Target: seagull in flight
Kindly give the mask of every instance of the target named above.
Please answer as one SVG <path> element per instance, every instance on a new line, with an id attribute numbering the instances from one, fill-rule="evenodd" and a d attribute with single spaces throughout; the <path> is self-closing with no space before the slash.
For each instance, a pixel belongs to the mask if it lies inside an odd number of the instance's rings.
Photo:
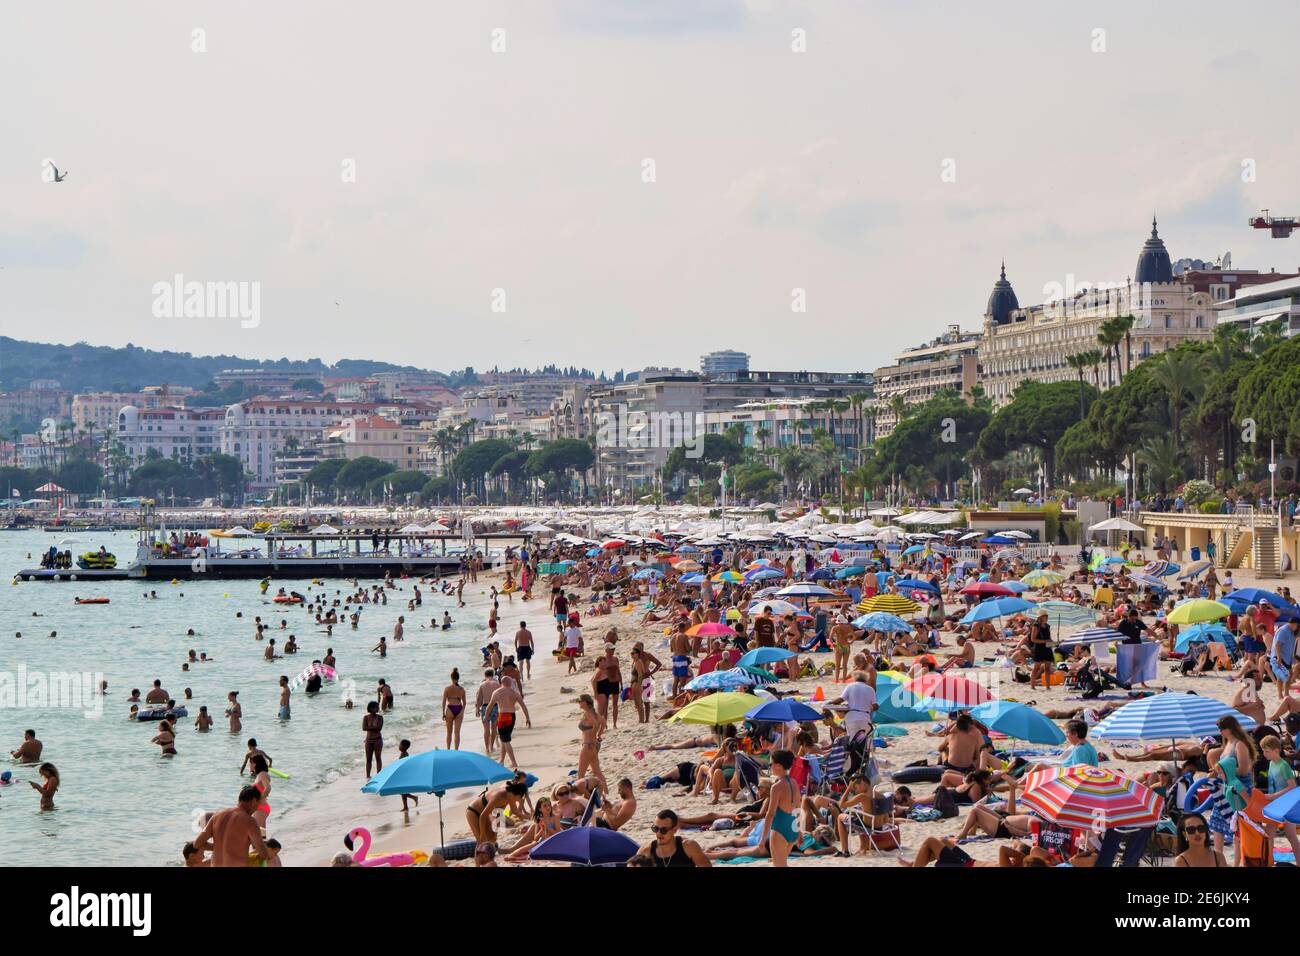
<path id="1" fill-rule="evenodd" d="M 50 165 L 54 173 L 54 177 L 53 181 L 57 183 L 63 181 L 67 178 L 68 174 L 67 172 L 60 172 L 58 168 L 52 162 Z"/>

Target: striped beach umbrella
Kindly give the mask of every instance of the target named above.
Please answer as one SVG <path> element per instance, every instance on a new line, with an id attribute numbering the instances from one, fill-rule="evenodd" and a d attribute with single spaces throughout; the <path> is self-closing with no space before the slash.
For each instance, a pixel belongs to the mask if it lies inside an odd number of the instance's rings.
<path id="1" fill-rule="evenodd" d="M 900 633 L 906 633 L 912 631 L 912 625 L 902 618 L 894 614 L 879 611 L 863 615 L 857 618 L 852 622 L 852 626 L 861 630 Z"/>
<path id="2" fill-rule="evenodd" d="M 1170 623 L 1181 624 L 1191 624 L 1217 620 L 1227 617 L 1231 612 L 1230 608 L 1220 602 L 1203 599 L 1191 599 L 1178 604 L 1167 616 L 1166 620 Z"/>
<path id="3" fill-rule="evenodd" d="M 744 576 L 746 581 L 762 581 L 767 580 L 780 579 L 785 577 L 784 572 L 778 570 L 770 567 L 761 567 L 755 570 L 747 572 Z"/>
<path id="4" fill-rule="evenodd" d="M 925 591 L 936 595 L 940 594 L 940 589 L 935 585 L 928 581 L 912 578 L 906 578 L 895 582 L 895 587 L 901 592 Z"/>
<path id="5" fill-rule="evenodd" d="M 788 601 L 777 599 L 763 599 L 757 601 L 749 607 L 749 614 L 754 615 L 759 613 L 765 608 L 770 609 L 771 613 L 778 616 L 803 614 L 803 609 Z"/>
<path id="6" fill-rule="evenodd" d="M 1166 590 L 1171 586 L 1156 576 L 1146 573 L 1139 572 L 1130 575 L 1131 580 L 1147 588 Z"/>
<path id="7" fill-rule="evenodd" d="M 916 678 L 902 686 L 919 699 L 920 706 L 942 708 L 953 706 L 969 707 L 985 703 L 994 699 L 993 695 L 985 688 L 970 680 L 947 673 L 931 672 Z"/>
<path id="8" fill-rule="evenodd" d="M 920 607 L 915 601 L 901 595 L 885 593 L 875 595 L 860 602 L 856 609 L 864 613 L 882 611 L 898 615 L 913 613 L 919 611 Z"/>
<path id="9" fill-rule="evenodd" d="M 702 570 L 703 566 L 697 561 L 688 559 L 679 561 L 674 564 L 674 568 L 680 572 L 698 572 Z"/>
<path id="10" fill-rule="evenodd" d="M 1023 554 L 1020 550 L 1012 548 L 1004 548 L 994 553 L 992 557 L 994 561 L 1000 560 L 1013 561 L 1018 561 L 1023 559 Z"/>
<path id="11" fill-rule="evenodd" d="M 694 678 L 685 685 L 687 690 L 721 690 L 728 691 L 750 686 L 758 682 L 753 675 L 742 669 L 729 669 L 727 670 L 715 670 Z"/>
<path id="12" fill-rule="evenodd" d="M 816 584 L 805 584 L 801 583 L 788 586 L 777 591 L 777 596 L 782 598 L 799 597 L 819 597 L 834 596 L 834 592 L 824 586 Z"/>
<path id="13" fill-rule="evenodd" d="M 1034 614 L 1044 611 L 1048 613 L 1049 623 L 1055 630 L 1060 630 L 1066 627 L 1094 623 L 1096 619 L 1096 612 L 1091 608 L 1065 601 L 1045 601 L 1037 603 Z"/>
<path id="14" fill-rule="evenodd" d="M 1082 644 L 1105 643 L 1124 640 L 1127 636 L 1110 627 L 1097 626 L 1083 629 L 1062 639 L 1057 646 L 1063 649 L 1069 649 Z"/>
<path id="15" fill-rule="evenodd" d="M 1224 715 L 1234 716 L 1246 730 L 1252 729 L 1257 723 L 1247 715 L 1214 698 L 1194 694 L 1167 692 L 1124 704 L 1090 730 L 1090 736 L 1101 739 L 1136 740 L 1167 739 L 1197 739 L 1219 733 L 1216 721 Z"/>
<path id="16" fill-rule="evenodd" d="M 1034 588 L 1046 587 L 1062 583 L 1065 579 L 1065 574 L 1047 569 L 1035 569 L 1022 576 L 1021 582 Z"/>
<path id="17" fill-rule="evenodd" d="M 1142 573 L 1157 577 L 1164 577 L 1175 574 L 1180 570 L 1179 565 L 1165 560 L 1155 560 L 1145 564 L 1142 569 Z"/>
<path id="18" fill-rule="evenodd" d="M 740 583 L 745 580 L 738 572 L 731 570 L 727 570 L 713 575 L 712 580 L 719 583 Z"/>
<path id="19" fill-rule="evenodd" d="M 1121 827 L 1155 826 L 1163 814 L 1164 799 L 1153 790 L 1116 770 L 1084 765 L 1039 770 L 1028 776 L 1020 802 L 1046 820 L 1065 826 L 1084 828 L 1097 831 Z"/>
<path id="20" fill-rule="evenodd" d="M 1202 559 L 1184 566 L 1177 576 L 1177 580 L 1185 580 L 1197 577 L 1213 566 L 1213 562 L 1207 559 Z"/>
<path id="21" fill-rule="evenodd" d="M 731 670 L 742 671 L 749 675 L 752 679 L 751 683 L 760 685 L 776 683 L 780 680 L 775 674 L 760 667 L 747 664 L 739 664 Z"/>

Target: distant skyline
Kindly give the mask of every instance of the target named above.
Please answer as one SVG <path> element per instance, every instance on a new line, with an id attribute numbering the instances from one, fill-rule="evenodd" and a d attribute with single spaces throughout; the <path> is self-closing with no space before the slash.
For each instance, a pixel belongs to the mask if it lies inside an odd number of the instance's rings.
<path id="1" fill-rule="evenodd" d="M 755 369 L 871 370 L 955 324 L 975 331 L 1002 260 L 1022 305 L 1038 303 L 1051 285 L 1122 281 L 1131 274 L 1154 212 L 1172 258 L 1214 258 L 1229 250 L 1238 269 L 1300 271 L 1300 238 L 1273 240 L 1245 225 L 1257 209 L 1300 215 L 1300 130 L 1290 118 L 1300 7 L 1274 0 L 1239 9 L 1211 3 L 1097 2 L 1079 10 L 1031 3 L 901 5 L 727 0 L 552 0 L 457 3 L 139 2 L 126 18 L 113 5 L 76 1 L 10 8 L 0 40 L 0 75 L 11 94 L 1 115 L 0 334 L 31 341 L 138 347 L 268 359 L 365 358 L 440 370 L 567 364 L 610 373 L 650 366 L 697 368 L 702 352 L 744 350 Z M 238 318 L 156 318 L 154 286 L 178 275 L 197 282 L 257 284 L 260 317 L 245 328 Z M 46 158 L 69 177 L 61 183 L 41 179 Z M 807 312 L 790 311 L 796 288 L 806 295 Z"/>

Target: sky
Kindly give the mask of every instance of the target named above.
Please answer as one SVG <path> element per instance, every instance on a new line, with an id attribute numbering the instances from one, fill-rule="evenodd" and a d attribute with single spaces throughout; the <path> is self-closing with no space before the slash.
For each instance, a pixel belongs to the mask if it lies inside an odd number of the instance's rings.
<path id="1" fill-rule="evenodd" d="M 1002 259 L 1023 306 L 1041 300 L 1049 286 L 1126 280 L 1156 213 L 1172 257 L 1213 258 L 1231 250 L 1236 268 L 1300 269 L 1300 237 L 1275 241 L 1245 225 L 1258 208 L 1300 216 L 1300 128 L 1293 122 L 1299 5 L 1268 0 L 1242 14 L 1219 3 L 864 2 L 751 0 L 380 0 L 7 3 L 0 38 L 0 333 L 37 341 L 137 346 L 260 358 L 370 358 L 440 370 L 568 364 L 609 371 L 650 366 L 697 368 L 700 353 L 729 347 L 749 352 L 753 369 L 869 371 L 954 324 L 977 330 Z M 190 316 L 161 291 L 177 277 L 257 291 L 256 321 L 206 306 Z M 68 177 L 50 183 L 48 159 Z"/>

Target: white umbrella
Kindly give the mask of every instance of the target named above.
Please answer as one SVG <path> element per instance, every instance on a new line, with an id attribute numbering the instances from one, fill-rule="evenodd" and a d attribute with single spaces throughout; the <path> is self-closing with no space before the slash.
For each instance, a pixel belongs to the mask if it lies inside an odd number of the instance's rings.
<path id="1" fill-rule="evenodd" d="M 1088 528 L 1090 533 L 1102 531 L 1145 532 L 1144 528 L 1120 517 L 1110 518 Z"/>
<path id="2" fill-rule="evenodd" d="M 426 529 L 422 526 L 416 523 L 411 523 L 399 529 L 399 533 L 404 534 L 421 534 L 426 533 Z"/>
<path id="3" fill-rule="evenodd" d="M 532 534 L 555 534 L 554 530 L 545 524 L 535 523 L 526 526 L 520 530 L 524 532 Z"/>
<path id="4" fill-rule="evenodd" d="M 887 507 L 875 509 L 868 512 L 869 515 L 873 517 L 892 517 L 902 514 L 899 510 Z"/>
<path id="5" fill-rule="evenodd" d="M 1023 531 L 1017 530 L 1008 530 L 996 532 L 997 535 L 1023 539 L 1029 539 L 1033 536 Z"/>
<path id="6" fill-rule="evenodd" d="M 322 524 L 310 530 L 309 534 L 316 535 L 333 535 L 339 533 L 339 530 L 327 524 Z"/>
<path id="7" fill-rule="evenodd" d="M 1020 488 L 1014 490 L 1013 494 L 1020 495 L 1031 495 L 1034 493 L 1032 489 L 1026 488 Z"/>

